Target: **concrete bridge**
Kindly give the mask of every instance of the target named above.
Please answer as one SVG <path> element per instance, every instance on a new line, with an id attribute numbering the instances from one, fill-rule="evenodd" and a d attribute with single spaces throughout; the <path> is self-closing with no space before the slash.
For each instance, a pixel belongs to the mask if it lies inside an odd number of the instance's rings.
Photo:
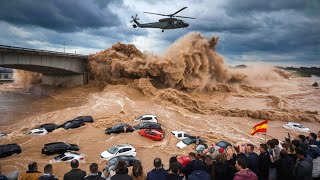
<path id="1" fill-rule="evenodd" d="M 46 84 L 55 85 L 60 85 L 71 86 L 87 84 L 88 82 L 88 75 L 86 67 L 87 63 L 87 56 L 78 54 L 65 53 L 52 51 L 25 48 L 2 45 L 0 45 L 0 67 L 16 69 L 23 70 L 40 73 L 42 74 L 42 83 Z"/>

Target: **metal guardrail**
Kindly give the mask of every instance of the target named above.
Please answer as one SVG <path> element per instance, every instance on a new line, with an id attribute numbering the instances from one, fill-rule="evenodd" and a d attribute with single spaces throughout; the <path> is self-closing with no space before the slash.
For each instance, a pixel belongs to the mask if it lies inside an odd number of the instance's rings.
<path id="1" fill-rule="evenodd" d="M 44 50 L 38 49 L 26 48 L 13 46 L 1 45 L 0 43 L 0 49 L 15 50 L 28 51 L 26 52 L 35 53 L 48 54 L 52 55 L 67 56 L 72 57 L 87 58 L 88 56 L 86 55 L 70 53 L 67 53 L 55 51 Z"/>

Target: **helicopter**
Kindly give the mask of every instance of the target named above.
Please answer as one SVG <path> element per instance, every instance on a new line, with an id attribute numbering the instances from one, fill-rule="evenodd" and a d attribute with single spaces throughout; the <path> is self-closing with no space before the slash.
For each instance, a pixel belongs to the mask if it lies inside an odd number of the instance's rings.
<path id="1" fill-rule="evenodd" d="M 165 29 L 172 29 L 185 28 L 189 26 L 189 24 L 184 22 L 183 20 L 175 18 L 175 17 L 182 18 L 196 19 L 197 18 L 181 16 L 177 16 L 175 15 L 188 7 L 183 7 L 183 8 L 172 14 L 167 14 L 169 15 L 163 14 L 153 13 L 149 12 L 145 12 L 143 13 L 158 15 L 163 16 L 167 16 L 170 18 L 164 18 L 159 20 L 159 22 L 146 23 L 142 24 L 138 22 L 139 19 L 136 13 L 135 18 L 133 15 L 132 18 L 134 20 L 130 21 L 130 23 L 134 22 L 133 26 L 134 28 L 138 27 L 143 28 L 157 28 L 162 29 L 162 31 L 163 33 Z"/>

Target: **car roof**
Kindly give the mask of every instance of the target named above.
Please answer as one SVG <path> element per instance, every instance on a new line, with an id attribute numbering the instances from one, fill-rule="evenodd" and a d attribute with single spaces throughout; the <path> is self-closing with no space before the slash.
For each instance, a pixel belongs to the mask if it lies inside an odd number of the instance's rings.
<path id="1" fill-rule="evenodd" d="M 133 147 L 129 144 L 122 144 L 118 145 L 113 146 L 119 148 L 131 147 L 131 148 Z"/>
<path id="2" fill-rule="evenodd" d="M 289 122 L 286 124 L 293 125 L 301 125 L 301 124 L 293 122 Z"/>
<path id="3" fill-rule="evenodd" d="M 185 133 L 188 134 L 186 132 L 182 131 L 173 131 L 171 132 L 175 134 L 180 133 Z"/>
<path id="4" fill-rule="evenodd" d="M 151 129 L 143 129 L 141 130 L 147 131 L 151 131 L 156 133 L 157 134 L 163 134 L 163 132 L 159 132 L 159 130 Z"/>
<path id="5" fill-rule="evenodd" d="M 140 116 L 142 117 L 156 117 L 156 115 L 146 114 L 144 115 Z"/>
<path id="6" fill-rule="evenodd" d="M 59 144 L 66 144 L 68 143 L 60 142 L 53 142 L 51 143 L 45 144 L 45 146 Z"/>

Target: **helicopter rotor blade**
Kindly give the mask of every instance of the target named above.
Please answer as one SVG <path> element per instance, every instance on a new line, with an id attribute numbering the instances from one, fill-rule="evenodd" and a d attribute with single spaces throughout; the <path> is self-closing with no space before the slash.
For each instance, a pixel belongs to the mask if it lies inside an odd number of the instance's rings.
<path id="1" fill-rule="evenodd" d="M 191 19 L 195 19 L 197 18 L 183 16 L 173 16 L 173 17 L 186 18 Z"/>
<path id="2" fill-rule="evenodd" d="M 169 15 L 172 16 L 173 16 L 178 13 L 187 8 L 188 7 L 184 7 L 182 8 L 176 12 L 172 14 Z"/>
<path id="3" fill-rule="evenodd" d="M 143 12 L 147 14 L 151 14 L 163 16 L 171 16 L 169 15 L 161 14 L 148 12 Z"/>

